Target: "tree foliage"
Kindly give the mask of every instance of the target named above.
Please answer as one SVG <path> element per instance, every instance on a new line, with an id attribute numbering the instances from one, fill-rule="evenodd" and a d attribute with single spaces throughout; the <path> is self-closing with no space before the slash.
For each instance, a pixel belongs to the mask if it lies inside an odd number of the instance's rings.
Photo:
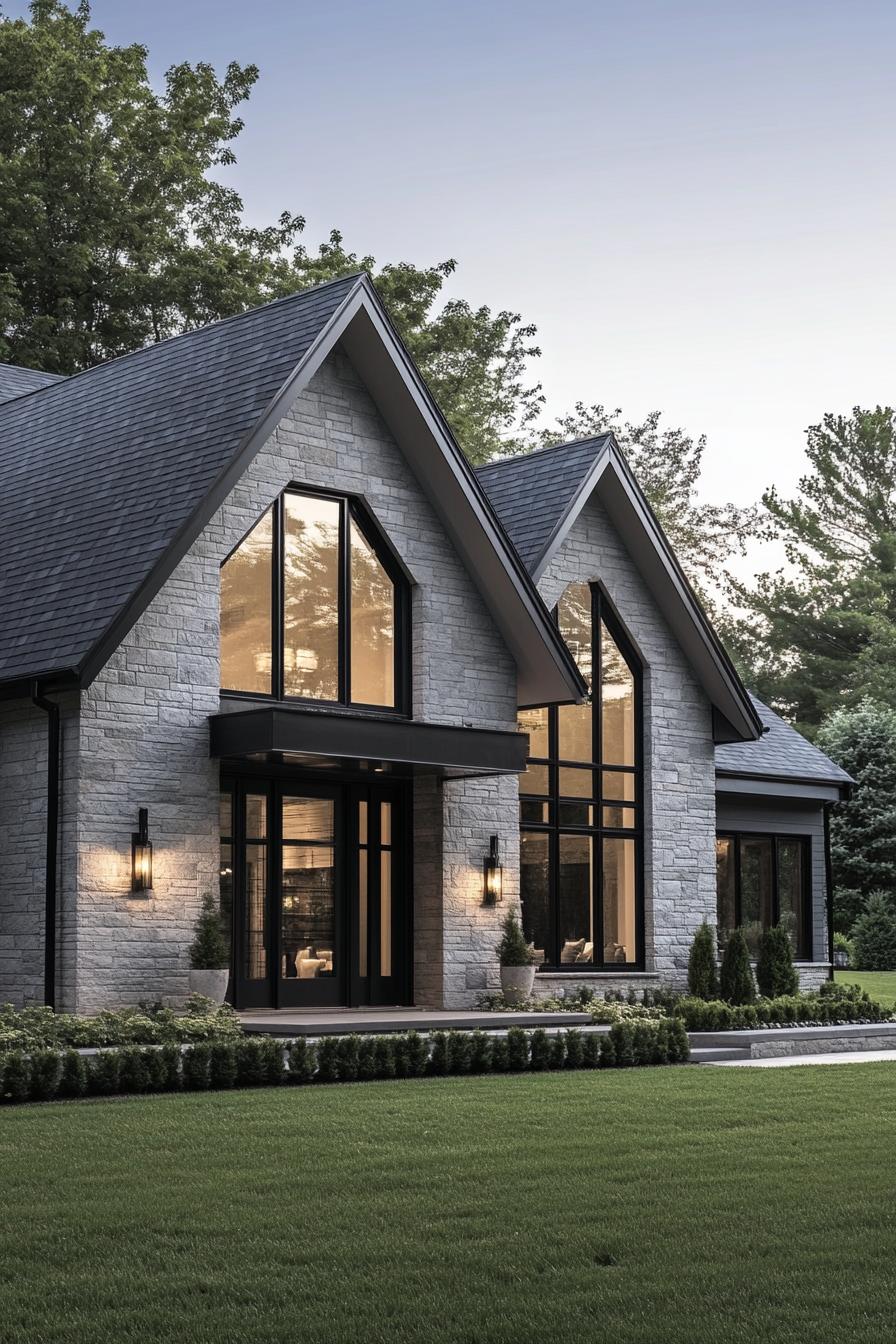
<path id="1" fill-rule="evenodd" d="M 31 21 L 0 19 L 0 360 L 67 374 L 316 283 L 365 269 L 372 273 L 394 322 L 431 385 L 459 440 L 474 462 L 501 452 L 505 435 L 522 430 L 540 412 L 541 392 L 525 377 L 528 360 L 538 354 L 533 330 L 516 314 L 443 297 L 443 287 L 456 268 L 453 258 L 422 268 L 406 262 L 377 266 L 374 258 L 347 251 L 338 230 L 311 252 L 302 243 L 303 216 L 285 209 L 276 222 L 259 229 L 245 224 L 242 199 L 220 176 L 235 160 L 233 145 L 244 125 L 238 114 L 259 76 L 256 66 L 231 63 L 221 79 L 206 62 L 174 64 L 167 72 L 160 93 L 149 83 L 145 46 L 112 47 L 91 24 L 87 0 L 71 11 L 59 0 L 32 0 Z"/>
<path id="2" fill-rule="evenodd" d="M 896 914 L 891 893 L 873 892 L 869 897 L 864 911 L 857 921 L 852 931 L 853 955 L 853 967 L 858 970 L 880 970 L 887 971 L 896 969 Z"/>
<path id="3" fill-rule="evenodd" d="M 863 899 L 879 888 L 896 891 L 896 710 L 866 698 L 855 707 L 838 710 L 823 723 L 818 734 L 818 746 L 851 775 L 855 782 L 850 798 L 833 809 L 831 821 L 831 853 L 835 884 L 839 888 L 858 892 Z"/>
<path id="4" fill-rule="evenodd" d="M 718 505 L 699 500 L 698 489 L 707 442 L 704 434 L 696 438 L 681 428 L 662 426 L 662 412 L 652 411 L 638 424 L 624 419 L 621 408 L 610 409 L 602 404 L 578 402 L 570 413 L 557 419 L 553 425 L 524 437 L 523 446 L 531 449 L 612 432 L 646 495 L 689 578 L 707 599 L 718 591 L 720 581 L 733 555 L 744 555 L 748 543 L 764 533 L 758 508 L 728 504 Z"/>
<path id="5" fill-rule="evenodd" d="M 768 519 L 784 542 L 788 568 L 759 575 L 754 584 L 731 582 L 741 618 L 727 632 L 758 693 L 811 736 L 826 715 L 842 705 L 854 705 L 867 694 L 896 707 L 896 413 L 888 406 L 870 410 L 856 407 L 850 416 L 828 414 L 808 431 L 807 454 L 811 469 L 800 481 L 795 498 L 785 499 L 772 487 L 762 496 Z"/>

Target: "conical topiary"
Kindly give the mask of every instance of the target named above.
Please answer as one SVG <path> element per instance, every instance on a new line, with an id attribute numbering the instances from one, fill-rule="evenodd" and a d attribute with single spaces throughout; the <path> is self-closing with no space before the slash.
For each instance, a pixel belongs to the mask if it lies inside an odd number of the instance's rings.
<path id="1" fill-rule="evenodd" d="M 756 993 L 748 946 L 742 930 L 738 927 L 729 934 L 723 957 L 720 976 L 720 990 L 722 999 L 734 1005 L 748 1004 L 755 1000 Z"/>
<path id="2" fill-rule="evenodd" d="M 799 978 L 793 962 L 791 941 L 785 929 L 780 924 L 764 931 L 760 941 L 756 967 L 756 980 L 760 994 L 768 998 L 775 998 L 785 995 L 792 995 L 798 992 Z"/>
<path id="3" fill-rule="evenodd" d="M 705 1000 L 714 1000 L 718 998 L 719 986 L 716 958 L 716 933 L 704 920 L 696 931 L 689 956 L 688 971 L 688 987 L 690 995 Z"/>
<path id="4" fill-rule="evenodd" d="M 195 970 L 219 970 L 226 969 L 230 962 L 229 945 L 225 937 L 220 910 L 211 893 L 206 893 L 202 899 L 202 909 L 197 921 L 194 940 L 189 949 L 190 965 Z"/>
<path id="5" fill-rule="evenodd" d="M 505 967 L 518 967 L 531 965 L 535 959 L 532 949 L 526 940 L 515 911 L 510 909 L 503 922 L 502 937 L 496 949 L 500 966 Z"/>

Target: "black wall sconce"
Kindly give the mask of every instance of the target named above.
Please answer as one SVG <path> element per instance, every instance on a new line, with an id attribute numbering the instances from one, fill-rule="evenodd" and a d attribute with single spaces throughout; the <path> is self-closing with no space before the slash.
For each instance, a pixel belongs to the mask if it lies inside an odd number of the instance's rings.
<path id="1" fill-rule="evenodd" d="M 148 834 L 148 809 L 140 808 L 138 812 L 138 830 L 132 834 L 132 859 L 131 890 L 133 894 L 148 894 L 152 889 L 152 846 Z"/>
<path id="2" fill-rule="evenodd" d="M 484 884 L 483 903 L 489 905 L 501 902 L 503 898 L 503 869 L 500 864 L 499 857 L 499 844 L 497 835 L 491 835 L 489 852 L 484 859 Z"/>

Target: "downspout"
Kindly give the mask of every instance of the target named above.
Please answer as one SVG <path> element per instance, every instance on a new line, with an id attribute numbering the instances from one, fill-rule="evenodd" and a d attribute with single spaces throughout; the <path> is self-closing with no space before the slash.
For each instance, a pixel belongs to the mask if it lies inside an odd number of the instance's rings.
<path id="1" fill-rule="evenodd" d="M 60 786 L 60 706 L 39 693 L 39 683 L 35 680 L 32 684 L 32 703 L 48 715 L 47 762 L 47 792 L 44 935 L 44 1004 L 52 1009 L 56 1007 L 56 940 L 58 841 Z"/>
<path id="2" fill-rule="evenodd" d="M 829 979 L 834 980 L 833 895 L 833 886 L 830 835 L 830 803 L 825 803 L 823 807 L 824 833 L 824 849 L 826 884 L 827 930 L 829 973 Z"/>

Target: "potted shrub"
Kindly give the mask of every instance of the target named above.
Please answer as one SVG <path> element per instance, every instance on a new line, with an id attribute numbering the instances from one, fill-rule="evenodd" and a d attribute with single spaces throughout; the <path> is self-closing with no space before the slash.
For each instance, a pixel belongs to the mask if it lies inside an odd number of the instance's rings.
<path id="1" fill-rule="evenodd" d="M 525 1002 L 532 994 L 536 969 L 534 950 L 526 941 L 515 911 L 510 909 L 504 921 L 502 937 L 497 947 L 502 991 L 506 1002 L 515 1005 Z"/>
<path id="2" fill-rule="evenodd" d="M 202 897 L 202 908 L 196 924 L 195 938 L 189 949 L 190 965 L 189 983 L 191 993 L 199 993 L 219 1004 L 224 1002 L 228 984 L 230 955 L 229 944 L 224 932 L 220 911 L 214 898 L 209 892 Z"/>

